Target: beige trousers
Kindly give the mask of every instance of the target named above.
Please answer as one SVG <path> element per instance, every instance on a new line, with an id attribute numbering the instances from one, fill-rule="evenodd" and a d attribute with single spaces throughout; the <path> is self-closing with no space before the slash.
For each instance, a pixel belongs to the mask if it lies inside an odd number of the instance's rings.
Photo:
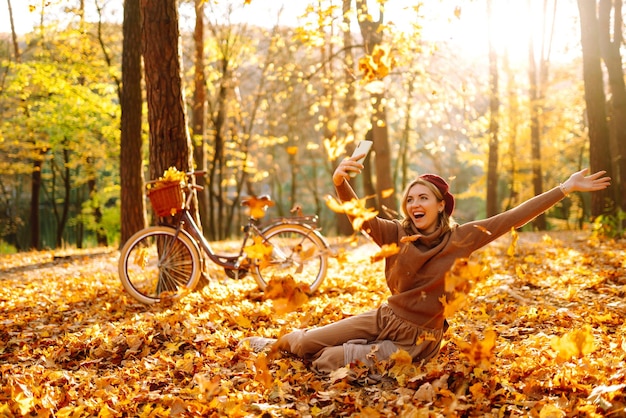
<path id="1" fill-rule="evenodd" d="M 399 349 L 407 351 L 415 361 L 432 358 L 438 353 L 443 335 L 443 330 L 434 330 L 419 327 L 396 316 L 387 305 L 383 304 L 380 308 L 351 317 L 320 327 L 294 331 L 283 336 L 278 342 L 280 348 L 295 354 L 300 357 L 312 360 L 312 367 L 318 372 L 330 372 L 358 360 L 368 365 L 373 365 L 369 355 L 374 348 L 376 360 L 380 361 L 388 358 Z"/>

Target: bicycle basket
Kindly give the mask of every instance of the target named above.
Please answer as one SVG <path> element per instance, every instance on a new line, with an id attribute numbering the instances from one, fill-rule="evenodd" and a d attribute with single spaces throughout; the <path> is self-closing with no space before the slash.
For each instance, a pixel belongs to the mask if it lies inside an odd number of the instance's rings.
<path id="1" fill-rule="evenodd" d="M 183 207 L 183 190 L 180 182 L 176 181 L 177 182 L 159 182 L 156 187 L 149 190 L 148 195 L 152 206 L 158 216 L 163 217 L 173 215 L 181 211 Z"/>

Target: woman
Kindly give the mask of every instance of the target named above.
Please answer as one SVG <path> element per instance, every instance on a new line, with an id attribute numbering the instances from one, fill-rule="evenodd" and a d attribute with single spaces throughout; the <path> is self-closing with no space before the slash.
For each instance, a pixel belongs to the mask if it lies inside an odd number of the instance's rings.
<path id="1" fill-rule="evenodd" d="M 586 176 L 588 168 L 572 175 L 560 186 L 528 200 L 517 207 L 487 219 L 458 225 L 451 221 L 455 201 L 445 180 L 435 174 L 423 174 L 408 186 L 402 198 L 402 211 L 405 218 L 401 221 L 376 218 L 364 223 L 363 228 L 379 246 L 395 243 L 400 247 L 400 252 L 385 259 L 385 277 L 392 296 L 379 308 L 320 327 L 289 332 L 278 340 L 260 337 L 250 337 L 245 339 L 253 350 L 259 351 L 270 345 L 275 349 L 287 351 L 312 361 L 312 367 L 319 372 L 330 372 L 357 360 L 370 365 L 369 355 L 374 349 L 377 360 L 384 360 L 400 348 L 407 351 L 415 361 L 430 359 L 438 353 L 443 334 L 447 328 L 441 298 L 444 294 L 445 276 L 457 259 L 468 257 L 473 252 L 506 233 L 513 227 L 520 227 L 553 206 L 569 193 L 602 190 L 610 185 L 610 177 L 604 177 L 605 170 Z M 332 176 L 339 199 L 345 202 L 357 197 L 348 182 L 351 173 L 359 173 L 364 167 L 357 161 L 361 155 L 342 160 Z"/>

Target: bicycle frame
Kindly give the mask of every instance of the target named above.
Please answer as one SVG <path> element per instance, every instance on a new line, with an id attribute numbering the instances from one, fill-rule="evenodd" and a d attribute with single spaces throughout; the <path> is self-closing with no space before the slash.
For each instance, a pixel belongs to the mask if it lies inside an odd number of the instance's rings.
<path id="1" fill-rule="evenodd" d="M 244 250 L 249 239 L 252 231 L 254 235 L 261 237 L 264 243 L 268 242 L 267 238 L 256 224 L 254 218 L 250 217 L 247 223 L 243 228 L 244 235 L 237 255 L 225 255 L 216 253 L 194 220 L 189 210 L 192 199 L 196 195 L 196 191 L 202 188 L 193 182 L 187 184 L 186 200 L 183 210 L 176 216 L 180 217 L 174 225 L 165 223 L 163 224 L 176 228 L 176 237 L 183 230 L 188 233 L 198 246 L 200 255 L 203 252 L 211 261 L 223 268 L 236 271 L 244 267 L 243 262 L 247 259 L 244 256 Z M 266 226 L 268 228 L 277 224 L 290 224 L 307 225 L 316 222 L 316 216 L 300 216 L 291 218 L 285 217 L 274 219 L 271 223 Z M 316 233 L 314 228 L 310 227 L 310 231 L 306 236 Z M 185 224 L 190 230 L 184 229 Z"/>

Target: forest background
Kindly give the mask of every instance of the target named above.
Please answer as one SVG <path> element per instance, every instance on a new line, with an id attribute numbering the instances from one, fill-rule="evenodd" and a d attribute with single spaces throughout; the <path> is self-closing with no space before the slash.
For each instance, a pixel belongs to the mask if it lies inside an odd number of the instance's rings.
<path id="1" fill-rule="evenodd" d="M 454 216 L 461 222 L 494 214 L 564 181 L 570 173 L 587 166 L 608 171 L 615 181 L 609 190 L 589 196 L 572 196 L 532 223 L 532 230 L 585 228 L 594 219 L 610 234 L 621 235 L 625 201 L 626 93 L 622 56 L 624 51 L 622 1 L 454 1 L 420 2 L 326 1 L 266 10 L 267 2 L 166 1 L 160 11 L 136 0 L 96 1 L 28 3 L 32 29 L 19 34 L 14 19 L 2 33 L 0 93 L 2 116 L 0 131 L 0 229 L 2 252 L 68 246 L 118 245 L 150 221 L 150 209 L 144 197 L 143 181 L 157 178 L 168 167 L 207 169 L 206 192 L 199 199 L 198 212 L 208 238 L 221 241 L 237 233 L 241 196 L 269 192 L 277 203 L 276 213 L 283 215 L 295 205 L 319 216 L 326 235 L 344 233 L 351 226 L 325 206 L 323 197 L 332 191 L 331 174 L 336 163 L 362 139 L 374 139 L 374 150 L 355 186 L 383 215 L 395 216 L 397 200 L 405 185 L 417 174 L 435 171 L 448 179 L 459 202 Z M 163 16 L 172 18 L 165 26 Z"/>

